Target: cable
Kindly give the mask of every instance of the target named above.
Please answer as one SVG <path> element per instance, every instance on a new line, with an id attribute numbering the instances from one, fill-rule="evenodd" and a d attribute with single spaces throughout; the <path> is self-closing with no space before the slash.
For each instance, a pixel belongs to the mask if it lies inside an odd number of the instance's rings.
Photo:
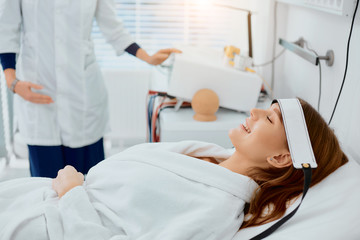
<path id="1" fill-rule="evenodd" d="M 149 142 L 159 142 L 160 140 L 160 113 L 163 109 L 168 108 L 174 108 L 177 103 L 177 100 L 168 95 L 166 92 L 163 92 L 149 91 L 148 96 L 148 107 L 147 111 L 148 117 L 148 125 L 147 138 Z M 191 103 L 187 102 L 184 102 L 181 106 L 181 108 L 187 107 L 191 107 Z"/>
<path id="2" fill-rule="evenodd" d="M 274 6 L 274 26 L 273 30 L 274 32 L 273 47 L 272 57 L 274 60 L 275 56 L 276 43 L 277 29 L 277 1 L 275 1 Z M 275 68 L 274 63 L 272 63 L 272 67 L 271 84 L 271 89 L 274 89 L 274 84 Z"/>
<path id="3" fill-rule="evenodd" d="M 279 53 L 277 54 L 279 55 L 277 55 L 271 60 L 267 62 L 260 64 L 253 64 L 253 67 L 260 67 L 265 66 L 272 63 L 285 52 L 286 49 L 284 49 Z"/>
<path id="4" fill-rule="evenodd" d="M 352 32 L 355 19 L 355 18 L 359 3 L 359 0 L 357 0 L 356 5 L 353 16 L 351 26 L 349 35 L 347 45 L 346 61 L 344 75 L 340 90 L 339 91 L 337 99 L 333 110 L 329 121 L 328 124 L 329 125 L 330 125 L 337 107 L 338 102 L 343 88 L 347 73 L 348 66 L 349 48 Z"/>
<path id="5" fill-rule="evenodd" d="M 319 60 L 319 89 L 318 102 L 317 109 L 319 113 L 320 111 L 320 106 L 322 87 L 322 72 L 321 67 L 321 63 Z"/>
<path id="6" fill-rule="evenodd" d="M 269 84 L 267 82 L 260 74 L 256 73 L 262 80 L 263 82 L 268 88 L 270 92 L 270 96 L 273 100 L 274 96 L 273 91 Z"/>
<path id="7" fill-rule="evenodd" d="M 322 85 L 322 74 L 321 65 L 321 61 L 319 61 L 319 90 L 318 99 L 317 110 L 319 113 L 320 109 L 320 106 Z M 309 48 L 308 43 L 307 41 L 304 41 L 304 44 L 307 49 L 312 52 L 318 57 L 319 56 L 317 52 L 313 49 Z"/>
<path id="8" fill-rule="evenodd" d="M 159 142 L 160 140 L 160 134 L 161 130 L 160 126 L 161 128 L 160 121 L 160 114 L 162 111 L 163 110 L 169 108 L 173 108 L 175 107 L 175 103 L 174 105 L 168 105 L 161 108 L 159 110 L 157 118 L 157 129 L 159 134 L 158 135 L 156 140 L 158 140 L 155 142 Z"/>
<path id="9" fill-rule="evenodd" d="M 156 135 L 157 137 L 156 126 L 157 118 L 159 109 L 162 107 L 163 107 L 164 104 L 168 104 L 166 103 L 165 103 L 166 97 L 160 97 L 162 98 L 160 103 L 157 107 L 152 117 L 152 125 L 151 123 L 152 129 L 152 135 L 151 135 L 153 140 L 154 140 L 155 143 L 157 138 Z"/>
<path id="10" fill-rule="evenodd" d="M 256 74 L 257 75 L 261 78 L 263 82 L 269 90 L 270 92 L 270 96 L 271 98 L 275 97 L 273 95 L 273 91 L 271 87 L 265 79 L 258 73 L 254 70 L 249 68 L 245 68 L 247 69 L 245 70 Z"/>
<path id="11" fill-rule="evenodd" d="M 303 163 L 303 165 L 304 181 L 303 192 L 300 203 L 299 204 L 294 210 L 287 215 L 283 217 L 278 221 L 262 232 L 255 236 L 250 239 L 251 240 L 261 240 L 272 234 L 274 232 L 286 222 L 291 218 L 293 217 L 300 207 L 307 193 L 309 188 L 310 188 L 312 176 L 312 169 L 309 167 L 305 167 Z"/>
<path id="12" fill-rule="evenodd" d="M 147 132 L 148 134 L 147 139 L 148 139 L 150 143 L 151 141 L 151 135 L 152 133 L 151 122 L 153 111 L 154 101 L 156 97 L 156 94 L 152 93 L 149 92 L 150 98 L 149 96 L 147 112 L 148 119 L 148 123 L 147 128 L 148 126 L 148 132 Z"/>
<path id="13" fill-rule="evenodd" d="M 253 62 L 252 67 L 260 67 L 268 65 L 275 62 L 275 60 L 276 60 L 287 50 L 285 49 L 284 49 L 281 51 L 271 60 L 261 64 L 254 64 Z M 298 42 L 296 41 L 294 42 L 292 42 L 296 44 Z"/>
<path id="14" fill-rule="evenodd" d="M 152 135 L 154 130 L 152 127 L 152 121 L 154 113 L 154 108 L 156 101 L 157 97 L 167 97 L 167 93 L 165 92 L 161 92 L 150 90 L 148 91 L 147 100 L 147 123 L 148 121 L 147 128 L 147 138 L 149 142 L 152 142 Z"/>

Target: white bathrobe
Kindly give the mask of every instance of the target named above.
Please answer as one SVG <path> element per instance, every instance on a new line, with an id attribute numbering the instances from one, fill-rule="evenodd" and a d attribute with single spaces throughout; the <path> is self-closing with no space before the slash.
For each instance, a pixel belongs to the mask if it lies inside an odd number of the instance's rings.
<path id="1" fill-rule="evenodd" d="M 177 143 L 142 144 L 128 149 L 98 164 L 89 171 L 84 185 L 73 188 L 59 200 L 51 187 L 51 179 L 37 178 L 21 179 L 0 183 L 0 240 L 13 239 L 87 239 L 156 240 L 185 240 L 189 239 L 204 240 L 220 240 L 232 239 L 241 225 L 244 216 L 243 211 L 245 202 L 249 202 L 257 186 L 255 182 L 249 178 L 212 163 L 200 160 L 194 157 L 214 156 L 219 162 L 231 156 L 231 152 L 217 145 L 200 142 L 188 141 Z"/>

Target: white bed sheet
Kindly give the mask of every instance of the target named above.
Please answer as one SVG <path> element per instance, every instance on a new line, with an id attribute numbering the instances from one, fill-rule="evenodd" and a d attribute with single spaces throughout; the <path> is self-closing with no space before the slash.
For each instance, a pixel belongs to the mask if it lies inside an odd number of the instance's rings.
<path id="1" fill-rule="evenodd" d="M 356 240 L 360 239 L 360 165 L 353 160 L 351 160 L 321 182 L 310 189 L 297 213 L 292 218 L 266 239 L 282 240 L 297 239 L 316 239 L 337 240 L 341 239 L 352 240 Z M 276 221 L 261 226 L 244 229 L 238 232 L 232 240 L 242 240 L 249 239 L 271 226 Z M 300 200 L 297 200 L 287 211 L 286 215 L 298 205 Z"/>

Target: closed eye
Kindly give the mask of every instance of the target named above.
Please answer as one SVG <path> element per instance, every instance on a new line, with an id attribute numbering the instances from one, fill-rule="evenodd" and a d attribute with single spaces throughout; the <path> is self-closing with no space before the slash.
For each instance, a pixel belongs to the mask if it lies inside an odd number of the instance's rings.
<path id="1" fill-rule="evenodd" d="M 272 123 L 273 123 L 269 117 L 268 115 L 267 118 L 271 124 Z"/>

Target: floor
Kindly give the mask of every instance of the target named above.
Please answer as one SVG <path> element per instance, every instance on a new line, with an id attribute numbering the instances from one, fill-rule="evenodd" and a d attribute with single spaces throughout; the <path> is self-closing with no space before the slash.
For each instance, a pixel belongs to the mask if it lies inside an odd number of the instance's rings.
<path id="1" fill-rule="evenodd" d="M 10 180 L 15 178 L 30 177 L 30 175 L 28 159 L 18 159 L 14 157 L 10 160 L 10 164 L 6 166 L 5 165 L 5 160 L 1 160 L 0 177 L 0 182 L 3 181 Z"/>

